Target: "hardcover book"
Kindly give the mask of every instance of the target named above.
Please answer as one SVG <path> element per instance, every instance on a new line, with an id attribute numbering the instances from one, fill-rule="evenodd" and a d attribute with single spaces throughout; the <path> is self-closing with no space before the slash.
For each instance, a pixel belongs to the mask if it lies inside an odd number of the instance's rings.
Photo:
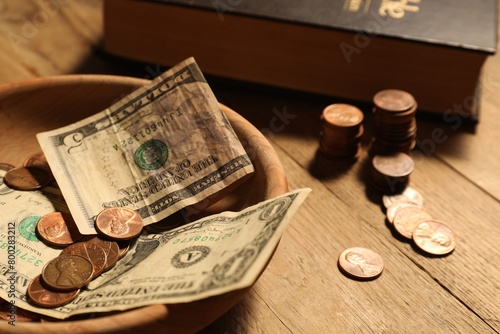
<path id="1" fill-rule="evenodd" d="M 307 0 L 104 0 L 104 48 L 107 52 L 130 59 L 170 66 L 193 55 L 204 73 L 244 81 L 327 95 L 343 99 L 370 102 L 376 92 L 385 89 L 403 89 L 414 95 L 421 111 L 458 114 L 478 118 L 478 84 L 482 66 L 488 55 L 496 52 L 497 0 Z"/>

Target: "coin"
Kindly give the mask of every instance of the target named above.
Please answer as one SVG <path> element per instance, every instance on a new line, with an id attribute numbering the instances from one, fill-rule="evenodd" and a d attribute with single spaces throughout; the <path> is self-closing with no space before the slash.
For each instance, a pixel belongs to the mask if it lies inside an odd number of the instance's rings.
<path id="1" fill-rule="evenodd" d="M 93 267 L 93 278 L 94 278 L 101 274 L 104 270 L 106 265 L 107 259 L 106 253 L 103 248 L 95 243 L 85 242 L 77 242 L 65 248 L 59 255 L 64 255 L 68 254 L 77 255 L 81 256 L 87 259 L 92 263 Z"/>
<path id="2" fill-rule="evenodd" d="M 374 115 L 376 135 L 375 144 L 371 146 L 372 155 L 377 154 L 395 152 L 401 152 L 408 153 L 413 150 L 416 144 L 417 123 L 415 117 L 417 109 L 417 104 L 413 96 L 407 92 L 400 90 L 389 89 L 377 93 L 374 97 Z"/>
<path id="3" fill-rule="evenodd" d="M 422 222 L 418 225 L 413 233 L 412 239 L 417 247 L 425 252 L 435 255 L 445 255 L 453 251 L 456 246 L 456 238 L 452 230 L 443 222 L 436 220 L 430 220 Z"/>
<path id="4" fill-rule="evenodd" d="M 39 320 L 41 316 L 37 313 L 25 310 L 14 305 L 9 302 L 1 300 L 0 305 L 0 320 L 9 321 L 30 322 L 34 322 Z"/>
<path id="5" fill-rule="evenodd" d="M 412 158 L 408 154 L 400 152 L 395 152 L 393 153 L 373 156 L 371 166 L 369 170 L 371 185 L 377 190 L 386 194 L 393 194 L 402 192 L 408 185 L 409 181 L 409 177 L 414 168 L 414 163 Z"/>
<path id="6" fill-rule="evenodd" d="M 347 104 L 337 103 L 339 104 L 333 104 L 326 107 L 323 112 L 322 117 L 327 123 L 327 125 L 338 127 L 354 127 L 359 125 L 363 120 L 364 116 L 362 112 L 357 108 L 351 105 Z"/>
<path id="7" fill-rule="evenodd" d="M 411 187 L 406 187 L 402 193 L 391 195 L 383 195 L 383 203 L 386 208 L 390 207 L 392 205 L 397 202 L 403 202 L 412 203 L 418 206 L 423 207 L 424 199 L 422 195 L 418 191 Z"/>
<path id="8" fill-rule="evenodd" d="M 355 278 L 362 279 L 370 279 L 378 277 L 383 272 L 384 265 L 382 257 L 377 253 L 369 249 L 360 247 L 353 247 L 345 250 L 341 253 L 338 260 L 338 264 L 341 270 L 346 274 Z"/>
<path id="9" fill-rule="evenodd" d="M 399 209 L 396 213 L 393 220 L 393 224 L 396 231 L 402 236 L 408 239 L 412 239 L 412 234 L 415 229 L 421 222 L 431 220 L 432 216 L 426 211 L 422 208 L 415 206 L 407 206 Z"/>
<path id="10" fill-rule="evenodd" d="M 8 170 L 4 176 L 4 182 L 10 187 L 17 190 L 25 191 L 29 191 L 39 189 L 46 185 L 50 183 L 51 177 L 43 170 L 39 168 L 33 167 L 19 167 Z"/>
<path id="11" fill-rule="evenodd" d="M 69 291 L 78 289 L 89 283 L 93 275 L 93 264 L 87 259 L 77 255 L 60 255 L 47 263 L 42 270 L 42 279 L 47 285 L 49 287 L 57 291 Z"/>
<path id="12" fill-rule="evenodd" d="M 416 103 L 414 97 L 410 94 L 404 91 L 395 89 L 386 89 L 388 90 L 383 90 L 375 94 L 373 101 L 376 107 L 384 110 L 385 111 L 403 112 L 408 110 L 412 108 Z"/>
<path id="13" fill-rule="evenodd" d="M 409 175 L 413 170 L 415 165 L 413 160 L 408 154 L 397 152 L 396 153 L 384 155 L 377 155 L 373 157 L 372 162 L 373 166 L 377 171 L 383 175 L 390 177 L 404 177 Z"/>
<path id="14" fill-rule="evenodd" d="M 27 290 L 27 294 L 30 301 L 38 306 L 46 308 L 52 308 L 59 307 L 65 305 L 69 303 L 76 298 L 80 291 L 79 289 L 74 290 L 66 292 L 58 292 L 49 290 L 42 285 L 41 279 L 41 275 L 37 275 L 29 284 Z"/>
<path id="15" fill-rule="evenodd" d="M 64 247 L 74 243 L 83 237 L 79 232 L 74 221 L 69 214 L 58 212 L 52 212 L 42 217 L 37 223 L 36 230 L 41 239 L 50 245 L 57 247 Z"/>
<path id="16" fill-rule="evenodd" d="M 362 112 L 357 108 L 351 105 L 345 104 L 333 104 L 328 106 L 324 109 L 321 117 L 322 127 L 320 134 L 320 141 L 319 150 L 327 159 L 340 160 L 350 159 L 355 160 L 360 156 L 362 149 L 361 144 L 361 140 L 364 130 L 362 123 L 364 116 Z"/>
<path id="17" fill-rule="evenodd" d="M 43 152 L 41 151 L 36 153 L 35 153 L 30 156 L 24 161 L 23 166 L 26 167 L 36 167 L 41 169 L 45 171 L 52 179 L 52 172 L 49 165 L 47 160 Z"/>
<path id="18" fill-rule="evenodd" d="M 95 243 L 100 246 L 102 247 L 105 252 L 106 256 L 106 264 L 103 271 L 104 272 L 110 269 L 115 265 L 118 260 L 119 254 L 120 254 L 120 250 L 117 242 L 113 241 L 103 240 L 98 237 L 94 237 L 87 242 L 91 243 Z"/>
<path id="19" fill-rule="evenodd" d="M 416 205 L 412 203 L 400 202 L 395 202 L 387 208 L 386 213 L 387 220 L 392 224 L 394 219 L 394 216 L 399 209 L 403 207 L 412 206 L 416 206 Z"/>
<path id="20" fill-rule="evenodd" d="M 12 169 L 16 167 L 12 165 L 7 163 L 1 163 L 0 161 L 0 170 L 7 171 L 11 170 Z"/>
<path id="21" fill-rule="evenodd" d="M 116 240 L 128 240 L 138 236 L 141 232 L 144 225 L 141 217 L 136 211 L 126 208 L 106 208 L 97 215 L 95 223 L 96 229 L 98 232 L 109 238 Z"/>

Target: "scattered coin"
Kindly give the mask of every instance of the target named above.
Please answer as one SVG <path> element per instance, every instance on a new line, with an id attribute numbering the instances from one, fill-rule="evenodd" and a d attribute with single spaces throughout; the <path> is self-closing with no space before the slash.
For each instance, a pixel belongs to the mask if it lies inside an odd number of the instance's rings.
<path id="1" fill-rule="evenodd" d="M 58 292 L 46 289 L 43 285 L 41 281 L 41 275 L 38 275 L 32 280 L 28 286 L 27 293 L 30 301 L 38 306 L 46 308 L 53 308 L 62 306 L 67 304 L 73 300 L 77 297 L 80 291 L 79 289 L 74 290 L 66 292 Z"/>
<path id="2" fill-rule="evenodd" d="M 391 154 L 376 155 L 372 158 L 372 162 L 370 172 L 372 186 L 378 190 L 385 194 L 393 194 L 402 192 L 408 185 L 410 175 L 413 171 L 414 167 L 414 161 L 408 154 L 400 152 L 390 153 Z"/>
<path id="3" fill-rule="evenodd" d="M 432 216 L 426 211 L 422 208 L 415 206 L 407 206 L 399 209 L 396 213 L 393 220 L 393 224 L 396 231 L 402 236 L 408 239 L 412 239 L 412 234 L 415 229 L 421 222 L 431 220 Z"/>
<path id="4" fill-rule="evenodd" d="M 78 289 L 89 283 L 93 276 L 93 264 L 87 259 L 77 255 L 60 255 L 47 263 L 42 270 L 42 279 L 47 285 L 49 287 L 58 291 L 69 291 Z"/>
<path id="5" fill-rule="evenodd" d="M 42 169 L 34 167 L 19 167 L 8 170 L 4 176 L 4 182 L 10 187 L 17 190 L 26 191 L 30 191 L 39 189 L 45 186 L 50 183 L 51 179 L 50 175 Z"/>
<path id="6" fill-rule="evenodd" d="M 413 172 L 414 166 L 414 162 L 412 158 L 407 154 L 398 152 L 392 154 L 376 155 L 372 160 L 374 168 L 383 175 L 391 177 L 405 177 L 409 175 Z"/>
<path id="7" fill-rule="evenodd" d="M 437 220 L 429 220 L 423 222 L 418 225 L 413 233 L 413 240 L 417 247 L 425 252 L 435 255 L 445 255 L 453 251 L 456 246 L 456 239 L 454 233 L 446 224 Z"/>
<path id="8" fill-rule="evenodd" d="M 68 254 L 81 256 L 87 259 L 92 263 L 93 267 L 93 279 L 99 275 L 104 271 L 107 261 L 107 257 L 105 252 L 103 248 L 96 243 L 84 242 L 77 242 L 65 248 L 59 255 L 64 255 Z"/>
<path id="9" fill-rule="evenodd" d="M 11 170 L 12 169 L 16 167 L 12 165 L 7 163 L 0 163 L 0 170 L 7 171 Z"/>
<path id="10" fill-rule="evenodd" d="M 412 206 L 416 206 L 416 205 L 412 203 L 400 202 L 395 202 L 387 208 L 386 213 L 386 217 L 388 221 L 392 224 L 393 224 L 394 218 L 394 216 L 399 209 L 403 207 Z"/>
<path id="11" fill-rule="evenodd" d="M 45 171 L 50 175 L 52 176 L 52 173 L 50 167 L 46 158 L 43 152 L 41 151 L 31 155 L 23 162 L 23 166 L 26 167 L 34 167 L 39 168 Z"/>
<path id="12" fill-rule="evenodd" d="M 57 247 L 64 247 L 72 244 L 84 237 L 79 232 L 72 218 L 69 214 L 58 212 L 53 212 L 42 217 L 37 223 L 36 230 L 41 239 L 50 245 Z"/>
<path id="13" fill-rule="evenodd" d="M 387 208 L 397 202 L 406 202 L 414 204 L 417 206 L 423 207 L 424 203 L 424 199 L 422 195 L 418 191 L 413 188 L 408 186 L 401 193 L 390 195 L 384 195 L 382 199 L 385 207 Z"/>
<path id="14" fill-rule="evenodd" d="M 340 255 L 338 261 L 339 266 L 344 273 L 355 278 L 362 279 L 372 279 L 377 277 L 383 272 L 384 265 L 382 257 L 377 253 L 369 249 L 358 247 L 345 249 Z"/>
<path id="15" fill-rule="evenodd" d="M 139 214 L 135 211 L 127 208 L 106 208 L 97 215 L 95 223 L 96 229 L 98 232 L 111 239 L 118 240 L 128 240 L 138 236 L 141 232 L 144 225 L 143 221 Z"/>

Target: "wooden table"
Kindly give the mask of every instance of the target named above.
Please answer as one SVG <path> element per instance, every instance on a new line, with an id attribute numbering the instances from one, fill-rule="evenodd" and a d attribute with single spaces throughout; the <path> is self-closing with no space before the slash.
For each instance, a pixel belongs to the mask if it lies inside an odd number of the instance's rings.
<path id="1" fill-rule="evenodd" d="M 379 195 L 367 188 L 366 153 L 353 165 L 330 164 L 316 160 L 320 112 L 334 99 L 241 84 L 228 84 L 224 81 L 209 79 L 219 100 L 240 113 L 266 134 L 280 156 L 288 177 L 290 189 L 309 187 L 313 190 L 287 230 L 268 268 L 245 298 L 225 315 L 201 333 L 500 333 L 500 145 L 500 116 L 500 54 L 488 59 L 483 75 L 480 122 L 475 126 L 456 120 L 447 123 L 441 118 L 418 117 L 418 137 L 423 149 L 414 153 L 416 168 L 411 177 L 411 185 L 424 196 L 426 209 L 437 219 L 447 222 L 457 235 L 458 246 L 451 255 L 439 258 L 426 256 L 416 251 L 410 243 L 397 238 L 386 222 Z M 98 0 L 43 1 L 18 0 L 0 2 L 0 82 L 9 82 L 32 77 L 72 73 L 99 73 L 127 75 L 149 78 L 158 73 L 159 66 L 116 61 L 99 51 L 102 35 L 102 3 Z M 361 282 L 346 277 L 337 268 L 337 258 L 344 249 L 353 246 L 367 247 L 381 254 L 385 262 L 385 270 L 377 280 Z M 373 131 L 373 122 L 366 106 L 361 106 L 366 113 L 364 142 L 366 146 Z M 444 130 L 446 139 L 440 142 L 433 139 L 433 133 Z M 41 3 L 58 4 L 49 7 Z"/>

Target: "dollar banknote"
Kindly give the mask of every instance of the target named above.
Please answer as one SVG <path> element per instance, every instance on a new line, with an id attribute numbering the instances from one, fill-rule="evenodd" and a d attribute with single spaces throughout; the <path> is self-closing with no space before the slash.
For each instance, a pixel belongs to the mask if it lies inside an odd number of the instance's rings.
<path id="1" fill-rule="evenodd" d="M 125 257 L 118 261 L 115 267 L 101 275 L 84 288 L 75 300 L 64 306 L 52 309 L 39 308 L 29 303 L 26 297 L 27 284 L 42 271 L 42 266 L 60 252 L 26 236 L 21 230 L 24 221 L 53 209 L 41 192 L 30 193 L 13 191 L 7 202 L 10 208 L 17 194 L 23 195 L 24 202 L 34 199 L 41 203 L 36 212 L 19 210 L 11 213 L 9 220 L 15 227 L 14 247 L 27 254 L 15 260 L 13 268 L 9 268 L 7 249 L 1 251 L 0 262 L 2 273 L 0 277 L 0 297 L 8 301 L 14 298 L 16 306 L 48 316 L 63 319 L 76 314 L 130 309 L 146 305 L 165 303 L 185 303 L 247 287 L 254 283 L 265 266 L 277 245 L 284 230 L 301 204 L 309 193 L 311 189 L 299 189 L 249 207 L 240 212 L 224 212 L 201 219 L 162 233 L 143 233 L 135 242 Z M 0 225 L 0 236 L 7 245 L 8 225 Z M 0 195 L 0 201 L 7 199 Z M 12 276 L 14 283 L 9 281 Z"/>
<path id="2" fill-rule="evenodd" d="M 138 211 L 146 225 L 156 222 L 183 208 L 200 202 L 253 172 L 252 164 L 193 58 L 189 58 L 101 112 L 66 127 L 38 134 L 37 137 L 81 234 L 95 234 L 94 219 L 99 212 L 108 207 L 126 207 Z"/>
<path id="3" fill-rule="evenodd" d="M 36 273 L 40 273 L 45 264 L 52 258 L 58 256 L 61 251 L 47 246 L 39 240 L 36 234 L 36 226 L 41 217 L 49 213 L 68 210 L 63 197 L 57 189 L 47 188 L 43 191 L 18 191 L 10 188 L 3 183 L 4 170 L 0 170 L 0 216 L 2 217 L 0 227 L 0 297 L 16 306 L 21 306 L 17 303 L 26 304 L 26 288 Z"/>

